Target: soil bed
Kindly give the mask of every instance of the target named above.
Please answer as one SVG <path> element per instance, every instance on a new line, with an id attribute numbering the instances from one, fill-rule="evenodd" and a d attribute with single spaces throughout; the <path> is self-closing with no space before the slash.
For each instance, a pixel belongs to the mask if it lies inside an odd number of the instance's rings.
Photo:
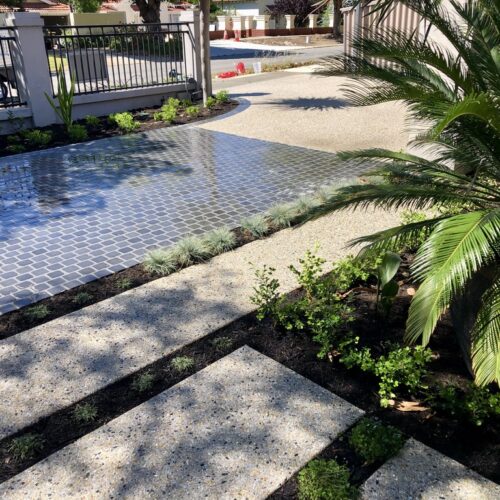
<path id="1" fill-rule="evenodd" d="M 155 129 L 187 124 L 214 117 L 231 111 L 239 103 L 231 100 L 224 103 L 218 103 L 214 106 L 210 108 L 204 108 L 200 102 L 194 102 L 193 105 L 200 105 L 200 110 L 199 115 L 195 117 L 190 117 L 182 110 L 171 124 L 164 122 L 154 120 L 153 114 L 159 110 L 160 106 L 147 108 L 141 108 L 130 112 L 136 121 L 140 124 L 134 133 L 144 132 Z M 86 126 L 88 137 L 85 141 L 88 141 L 120 135 L 126 135 L 117 126 L 114 122 L 110 121 L 107 117 L 100 117 L 100 122 L 98 126 L 87 126 L 85 120 L 78 120 L 73 123 Z M 24 152 L 37 151 L 75 143 L 69 139 L 63 125 L 52 125 L 38 129 L 52 133 L 52 141 L 44 147 L 35 146 L 29 145 L 26 141 L 22 142 L 25 148 Z M 10 156 L 19 152 L 10 152 L 7 148 L 11 144 L 7 138 L 16 134 L 14 132 L 9 135 L 0 135 L 0 157 Z"/>
<path id="2" fill-rule="evenodd" d="M 315 34 L 311 35 L 304 35 L 282 36 L 262 37 L 256 38 L 252 37 L 249 41 L 257 44 L 277 46 L 288 46 L 292 47 L 296 46 L 319 47 L 335 46 L 342 43 L 342 41 L 336 39 L 330 34 Z M 309 43 L 306 43 L 307 36 L 309 39 Z"/>
<path id="3" fill-rule="evenodd" d="M 0 480 L 5 480 L 66 445 L 173 385 L 245 344 L 283 364 L 366 411 L 368 416 L 374 416 L 401 429 L 406 436 L 411 436 L 434 448 L 495 481 L 500 483 L 500 419 L 487 421 L 481 426 L 427 409 L 419 412 L 403 412 L 392 407 L 385 409 L 380 407 L 377 392 L 378 385 L 374 377 L 357 370 L 348 370 L 334 358 L 330 361 L 317 359 L 318 346 L 304 333 L 278 331 L 269 321 L 259 322 L 253 313 L 243 318 L 118 382 L 86 398 L 83 402 L 90 402 L 97 407 L 97 418 L 87 424 L 79 424 L 74 417 L 74 405 L 43 419 L 17 435 L 36 432 L 44 441 L 43 449 L 31 459 L 16 461 L 8 450 L 12 437 L 0 442 Z M 390 340 L 401 342 L 410 298 L 402 289 L 387 321 L 381 320 L 374 307 L 374 295 L 366 290 L 353 293 L 353 306 L 356 312 L 356 320 L 351 325 L 352 331 L 363 339 L 363 344 L 377 350 L 383 342 Z M 440 323 L 430 345 L 436 356 L 429 366 L 429 384 L 452 381 L 456 385 L 465 385 L 470 380 L 463 363 L 449 323 L 446 319 Z M 338 440 L 323 452 L 322 456 L 339 460 L 350 468 L 354 484 L 361 484 L 377 467 L 363 465 L 353 454 L 346 441 Z M 195 359 L 194 367 L 182 373 L 175 372 L 170 363 L 175 356 L 189 356 Z M 154 382 L 150 388 L 142 392 L 135 390 L 132 385 L 138 374 L 145 372 L 153 374 Z M 272 498 L 296 498 L 296 483 L 293 477 Z M 301 291 L 295 291 L 289 296 L 297 296 Z"/>

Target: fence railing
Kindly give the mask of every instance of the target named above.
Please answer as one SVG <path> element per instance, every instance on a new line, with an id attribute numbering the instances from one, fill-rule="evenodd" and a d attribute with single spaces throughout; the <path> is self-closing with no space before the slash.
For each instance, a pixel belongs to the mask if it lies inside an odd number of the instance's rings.
<path id="1" fill-rule="evenodd" d="M 187 22 L 139 25 L 65 26 L 44 27 L 44 37 L 54 96 L 58 94 L 58 75 L 63 71 L 68 82 L 75 80 L 75 95 L 107 92 L 117 90 L 159 86 L 187 82 L 192 75 L 188 74 L 187 59 L 187 51 L 193 51 L 192 33 Z"/>
<path id="2" fill-rule="evenodd" d="M 0 27 L 0 108 L 5 108 L 19 106 L 23 104 L 20 97 L 19 92 L 18 76 L 20 69 L 16 67 L 16 59 L 14 55 L 16 43 L 14 28 Z"/>

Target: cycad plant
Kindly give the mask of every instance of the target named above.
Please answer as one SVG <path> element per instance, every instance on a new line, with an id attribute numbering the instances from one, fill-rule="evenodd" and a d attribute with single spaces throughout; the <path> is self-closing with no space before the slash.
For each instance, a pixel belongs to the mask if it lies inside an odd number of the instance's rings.
<path id="1" fill-rule="evenodd" d="M 437 214 L 425 221 L 403 225 L 361 238 L 352 243 L 366 243 L 373 249 L 384 250 L 410 246 L 425 232 L 427 240 L 418 250 L 412 269 L 413 275 L 421 284 L 410 305 L 406 331 L 406 341 L 428 343 L 440 317 L 450 308 L 467 363 L 478 384 L 500 383 L 500 64 L 500 3 L 496 0 L 449 1 L 445 4 L 438 0 L 399 0 L 418 13 L 434 31 L 441 32 L 439 44 L 421 35 L 410 35 L 394 30 L 378 30 L 376 24 L 353 40 L 356 55 L 338 57 L 326 61 L 322 73 L 328 75 L 351 75 L 358 81 L 344 90 L 354 105 L 362 106 L 397 100 L 406 104 L 411 120 L 420 124 L 418 144 L 428 151 L 424 158 L 414 154 L 376 149 L 339 154 L 340 160 L 375 164 L 367 183 L 340 189 L 316 214 L 347 208 L 375 206 L 388 209 L 401 208 L 423 210 L 431 208 Z M 393 0 L 379 0 L 376 6 L 381 17 L 391 8 Z"/>

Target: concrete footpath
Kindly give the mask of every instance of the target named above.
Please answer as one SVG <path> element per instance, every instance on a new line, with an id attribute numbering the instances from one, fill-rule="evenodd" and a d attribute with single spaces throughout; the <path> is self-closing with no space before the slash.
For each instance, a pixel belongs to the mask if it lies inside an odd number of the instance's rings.
<path id="1" fill-rule="evenodd" d="M 0 341 L 0 438 L 5 437 L 51 413 L 71 404 L 197 339 L 201 338 L 255 309 L 250 300 L 254 284 L 254 270 L 251 263 L 258 267 L 266 264 L 276 268 L 276 274 L 283 285 L 283 293 L 298 287 L 288 267 L 318 243 L 320 247 L 319 254 L 331 262 L 353 251 L 344 247 L 348 240 L 399 223 L 398 215 L 380 211 L 367 213 L 360 211 L 354 213 L 338 213 L 307 223 L 300 227 L 281 231 L 264 240 L 259 240 L 217 257 L 204 264 L 196 265 Z"/>

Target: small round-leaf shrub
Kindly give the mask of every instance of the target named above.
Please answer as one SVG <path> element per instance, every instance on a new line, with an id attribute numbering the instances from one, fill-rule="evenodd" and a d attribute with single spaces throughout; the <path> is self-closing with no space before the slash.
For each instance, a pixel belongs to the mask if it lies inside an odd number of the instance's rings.
<path id="1" fill-rule="evenodd" d="M 80 142 L 85 140 L 89 137 L 88 136 L 87 130 L 84 125 L 78 124 L 72 124 L 68 129 L 67 131 L 69 139 L 74 142 Z"/>
<path id="2" fill-rule="evenodd" d="M 349 440 L 350 444 L 358 455 L 367 463 L 372 463 L 389 459 L 399 451 L 405 442 L 405 438 L 399 430 L 391 426 L 385 425 L 379 421 L 363 418 L 356 424 L 351 433 Z"/>
<path id="3" fill-rule="evenodd" d="M 22 132 L 22 134 L 27 144 L 31 147 L 37 148 L 35 147 L 41 148 L 47 146 L 52 140 L 52 133 L 49 131 L 44 131 L 37 129 L 32 129 L 30 130 L 26 130 Z"/>
<path id="4" fill-rule="evenodd" d="M 216 93 L 215 98 L 218 103 L 225 103 L 229 101 L 229 94 L 227 90 L 220 90 L 220 91 Z"/>
<path id="5" fill-rule="evenodd" d="M 109 118 L 110 122 L 115 124 L 122 132 L 129 133 L 135 131 L 140 126 L 139 122 L 135 121 L 133 115 L 129 112 L 124 112 L 120 113 L 115 113 L 110 115 Z"/>
<path id="6" fill-rule="evenodd" d="M 298 496 L 299 500 L 348 500 L 357 498 L 358 494 L 357 489 L 349 483 L 349 471 L 347 467 L 339 464 L 334 460 L 315 459 L 308 463 L 298 474 Z"/>
<path id="7" fill-rule="evenodd" d="M 21 461 L 33 458 L 43 447 L 43 439 L 37 434 L 33 433 L 29 433 L 13 439 L 8 447 L 8 451 L 16 461 Z"/>
<path id="8" fill-rule="evenodd" d="M 206 108 L 210 109 L 216 106 L 217 102 L 216 98 L 212 96 L 209 96 L 207 99 L 205 106 Z"/>
<path id="9" fill-rule="evenodd" d="M 188 117 L 192 118 L 196 117 L 200 114 L 200 110 L 199 106 L 193 105 L 191 106 L 186 107 L 185 112 Z"/>

